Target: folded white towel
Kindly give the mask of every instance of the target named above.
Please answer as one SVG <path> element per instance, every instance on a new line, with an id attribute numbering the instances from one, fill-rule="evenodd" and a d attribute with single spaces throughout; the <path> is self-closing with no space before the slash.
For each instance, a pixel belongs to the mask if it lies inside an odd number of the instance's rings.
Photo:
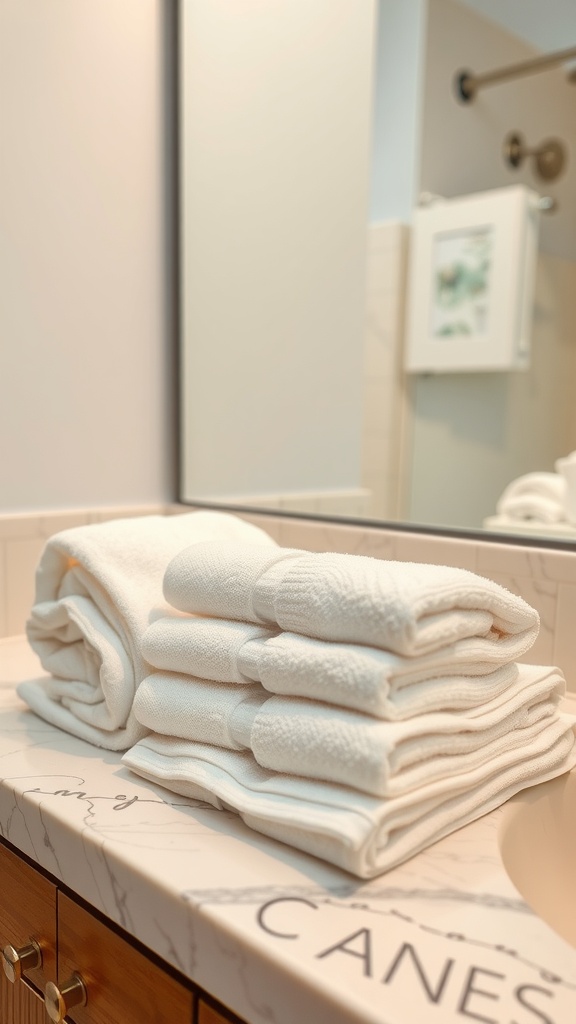
<path id="1" fill-rule="evenodd" d="M 133 710 L 138 721 L 149 730 L 189 740 L 193 740 L 235 749 L 245 749 L 249 744 L 249 736 L 254 718 L 262 704 L 271 697 L 258 683 L 242 686 L 230 683 L 209 681 L 189 676 L 160 672 L 150 675 L 142 681 L 135 696 Z"/>
<path id="2" fill-rule="evenodd" d="M 556 715 L 527 749 L 515 748 L 500 760 L 496 770 L 485 764 L 463 775 L 436 782 L 392 800 L 380 800 L 344 786 L 306 780 L 261 769 L 249 751 L 241 752 L 149 734 L 124 755 L 123 762 L 141 776 L 185 796 L 208 801 L 218 808 L 237 811 L 248 826 L 341 867 L 363 878 L 373 877 L 404 861 L 432 843 L 495 808 L 522 789 L 564 773 L 576 765 L 573 716 Z"/>
<path id="3" fill-rule="evenodd" d="M 508 690 L 486 704 L 467 711 L 425 714 L 400 722 L 386 722 L 361 713 L 310 700 L 268 695 L 260 685 L 240 686 L 163 673 L 153 674 L 140 685 L 134 703 L 134 714 L 152 732 L 238 749 L 250 749 L 260 766 L 293 775 L 349 785 L 376 796 L 387 797 L 399 795 L 438 779 L 467 771 L 490 762 L 494 771 L 515 746 L 526 750 L 556 710 L 565 689 L 564 678 L 557 669 L 522 665 L 515 683 Z"/>
<path id="4" fill-rule="evenodd" d="M 464 638 L 482 636 L 498 644 L 502 636 L 516 635 L 529 648 L 538 634 L 539 620 L 537 612 L 521 599 L 494 582 L 463 569 L 416 563 L 386 561 L 355 555 L 304 552 L 291 549 L 272 549 L 257 544 L 235 545 L 215 542 L 198 545 L 181 552 L 169 564 L 163 585 L 167 602 L 184 611 L 279 626 L 283 630 L 333 641 L 371 645 L 409 656 L 421 656 Z"/>
<path id="5" fill-rule="evenodd" d="M 514 519 L 537 519 L 543 522 L 558 522 L 565 518 L 564 509 L 566 482 L 560 474 L 548 472 L 532 472 L 515 479 L 505 488 L 496 504 L 497 514 L 509 516 Z"/>
<path id="6" fill-rule="evenodd" d="M 328 706 L 319 702 L 287 697 L 272 697 L 257 710 L 246 742 L 260 765 L 278 772 L 349 785 L 376 796 L 390 797 L 409 792 L 435 780 L 459 774 L 489 762 L 495 770 L 500 762 L 514 747 L 525 751 L 554 713 L 565 687 L 561 675 L 532 667 L 521 673 L 523 681 L 508 699 L 497 698 L 480 709 L 420 715 L 401 722 L 386 722 L 355 712 Z"/>
<path id="7" fill-rule="evenodd" d="M 193 543 L 221 537 L 235 542 L 255 540 L 274 549 L 276 543 L 260 529 L 227 513 L 202 511 L 182 515 L 138 517 L 73 528 L 57 534 L 47 542 L 37 570 L 35 601 L 27 627 L 28 638 L 45 669 L 55 677 L 26 681 L 18 686 L 18 693 L 36 713 L 53 724 L 98 745 L 112 749 L 127 749 L 144 731 L 131 712 L 136 687 L 149 670 L 141 655 L 141 639 L 153 616 L 168 611 L 162 595 L 162 580 L 167 565 L 177 552 Z"/>
<path id="8" fill-rule="evenodd" d="M 205 679 L 223 682 L 245 683 L 257 681 L 257 677 L 252 677 L 241 672 L 238 662 L 239 653 L 248 642 L 272 637 L 276 634 L 267 628 L 241 621 L 175 615 L 172 611 L 170 615 L 160 617 L 149 626 L 142 639 L 142 650 L 144 658 L 155 668 L 172 672 L 183 673 Z"/>
<path id="9" fill-rule="evenodd" d="M 391 720 L 398 720 L 426 712 L 472 707 L 490 700 L 506 689 L 517 677 L 516 661 L 526 649 L 526 636 L 515 634 L 495 638 L 474 637 L 458 641 L 422 657 L 405 657 L 372 647 L 323 641 L 292 633 L 271 631 L 257 625 L 229 620 L 172 614 L 160 618 L 147 629 L 142 642 L 143 657 L 155 668 L 218 681 L 242 683 L 259 682 L 270 692 L 321 700 Z"/>

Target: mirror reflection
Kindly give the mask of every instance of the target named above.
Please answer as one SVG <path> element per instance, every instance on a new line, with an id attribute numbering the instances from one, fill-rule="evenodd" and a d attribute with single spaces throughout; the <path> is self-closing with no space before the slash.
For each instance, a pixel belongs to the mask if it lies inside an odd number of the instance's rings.
<path id="1" fill-rule="evenodd" d="M 574 176 L 576 82 L 569 63 L 485 86 L 467 104 L 456 95 L 455 80 L 465 70 L 477 76 L 576 45 L 576 10 L 572 4 L 481 0 L 247 0 L 185 0 L 180 9 L 181 161 L 181 498 L 358 518 L 576 539 L 569 499 L 570 455 L 576 448 L 576 198 Z M 413 270 L 416 212 L 420 207 L 520 185 L 538 204 L 538 245 L 528 323 L 529 355 L 525 369 L 406 371 L 406 324 L 427 299 Z M 516 294 L 494 299 L 499 314 L 504 300 L 516 310 Z M 495 233 L 510 233 L 508 221 L 495 223 Z M 447 277 L 455 295 L 456 270 Z M 545 174 L 562 151 L 554 174 Z"/>

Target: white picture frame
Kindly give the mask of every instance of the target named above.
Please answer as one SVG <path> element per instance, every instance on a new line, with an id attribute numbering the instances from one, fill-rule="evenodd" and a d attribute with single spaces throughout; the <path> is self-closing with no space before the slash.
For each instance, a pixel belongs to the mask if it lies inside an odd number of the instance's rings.
<path id="1" fill-rule="evenodd" d="M 481 372 L 528 369 L 530 362 L 530 345 L 539 221 L 538 194 L 521 185 L 512 186 L 445 200 L 438 200 L 416 209 L 413 222 L 408 277 L 405 370 L 413 373 Z"/>

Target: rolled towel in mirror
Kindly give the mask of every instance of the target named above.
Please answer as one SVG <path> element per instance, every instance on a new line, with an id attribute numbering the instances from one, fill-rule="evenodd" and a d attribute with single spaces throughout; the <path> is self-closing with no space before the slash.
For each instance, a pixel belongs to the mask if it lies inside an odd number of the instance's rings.
<path id="1" fill-rule="evenodd" d="M 497 514 L 520 520 L 533 519 L 549 523 L 562 521 L 565 517 L 565 502 L 566 482 L 559 473 L 541 472 L 532 472 L 513 480 L 505 489 L 495 505 Z"/>
<path id="2" fill-rule="evenodd" d="M 193 546 L 177 555 L 167 568 L 163 593 L 170 604 L 182 611 L 249 621 L 324 640 L 371 645 L 407 656 L 421 656 L 464 638 L 482 636 L 498 642 L 503 635 L 523 636 L 527 649 L 536 638 L 539 627 L 539 614 L 527 603 L 498 584 L 465 569 L 419 563 L 387 561 L 363 556 L 333 553 L 314 553 L 250 544 L 214 543 Z"/>
<path id="3" fill-rule="evenodd" d="M 235 542 L 257 540 L 263 547 L 276 548 L 275 542 L 262 530 L 230 514 L 203 510 L 182 515 L 136 517 L 77 527 L 56 534 L 47 542 L 38 565 L 34 603 L 26 627 L 29 642 L 38 655 L 43 667 L 51 676 L 20 683 L 18 693 L 35 712 L 53 724 L 95 744 L 112 749 L 127 749 L 144 731 L 131 712 L 137 686 L 149 671 L 141 652 L 141 639 L 153 616 L 168 611 L 161 589 L 165 568 L 176 553 L 194 543 L 222 537 Z"/>
<path id="4" fill-rule="evenodd" d="M 576 450 L 568 455 L 556 461 L 555 466 L 563 481 L 565 486 L 564 497 L 564 509 L 565 517 L 569 523 L 576 524 Z"/>

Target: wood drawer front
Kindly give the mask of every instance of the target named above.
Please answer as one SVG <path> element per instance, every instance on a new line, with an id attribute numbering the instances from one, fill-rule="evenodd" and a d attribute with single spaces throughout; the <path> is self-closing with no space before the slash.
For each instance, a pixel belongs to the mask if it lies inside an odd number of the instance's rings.
<path id="1" fill-rule="evenodd" d="M 71 1009 L 70 1018 L 80 1024 L 193 1024 L 193 994 L 125 940 L 63 894 L 58 893 L 58 938 L 59 948 L 58 971 L 60 984 L 65 983 L 74 971 L 80 973 L 87 987 L 88 999 L 86 1006 Z"/>
<path id="2" fill-rule="evenodd" d="M 12 984 L 2 974 L 0 981 L 0 1024 L 47 1024 L 47 1017 L 43 998 L 24 983 Z"/>
<path id="3" fill-rule="evenodd" d="M 32 937 L 38 942 L 43 952 L 43 968 L 27 971 L 26 976 L 38 988 L 43 990 L 47 981 L 56 981 L 56 886 L 3 845 L 0 845 L 0 888 L 5 897 L 0 902 L 0 949 L 9 944 L 18 947 L 27 945 Z"/>
<path id="4" fill-rule="evenodd" d="M 206 1003 L 200 998 L 198 1006 L 198 1024 L 233 1024 L 233 1022 L 239 1022 L 241 1019 L 232 1014 L 228 1017 L 223 1015 L 211 1006 Z"/>

